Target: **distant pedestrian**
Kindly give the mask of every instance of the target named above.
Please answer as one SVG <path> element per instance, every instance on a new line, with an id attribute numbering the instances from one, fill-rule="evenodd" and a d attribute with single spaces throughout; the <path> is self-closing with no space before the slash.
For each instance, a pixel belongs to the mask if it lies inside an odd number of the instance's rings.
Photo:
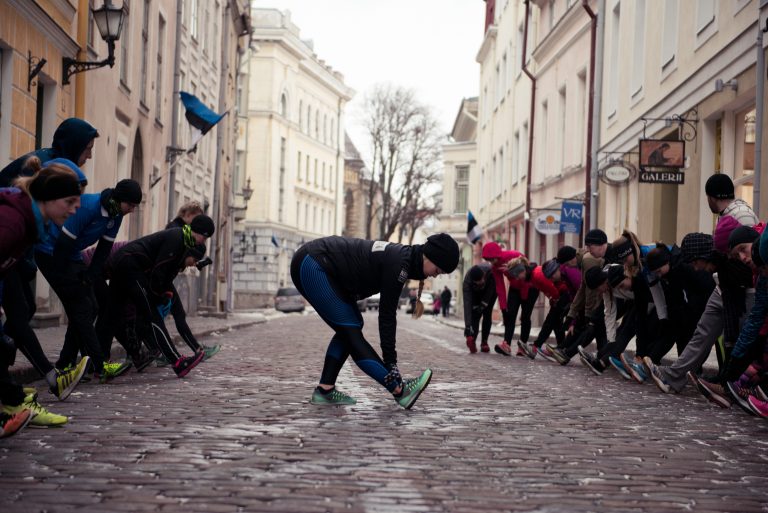
<path id="1" fill-rule="evenodd" d="M 447 317 L 450 313 L 450 302 L 452 298 L 452 294 L 449 288 L 446 285 L 440 296 L 442 312 L 442 317 Z"/>

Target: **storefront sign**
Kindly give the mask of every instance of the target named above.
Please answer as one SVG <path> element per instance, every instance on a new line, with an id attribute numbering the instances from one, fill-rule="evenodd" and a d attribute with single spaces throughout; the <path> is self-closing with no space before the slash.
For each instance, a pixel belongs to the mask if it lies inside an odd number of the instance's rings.
<path id="1" fill-rule="evenodd" d="M 640 167 L 683 168 L 685 161 L 685 141 L 641 139 L 639 142 L 639 153 Z"/>
<path id="2" fill-rule="evenodd" d="M 546 213 L 538 216 L 535 220 L 534 224 L 536 231 L 544 235 L 559 234 L 560 232 L 560 213 Z"/>
<path id="3" fill-rule="evenodd" d="M 621 161 L 614 161 L 599 170 L 599 176 L 604 182 L 610 185 L 621 185 L 628 182 L 634 175 L 634 168 L 631 164 Z"/>
<path id="4" fill-rule="evenodd" d="M 560 232 L 565 233 L 580 233 L 581 229 L 583 214 L 583 204 L 579 202 L 563 202 L 562 204 L 560 218 Z"/>
<path id="5" fill-rule="evenodd" d="M 661 171 L 641 170 L 639 174 L 639 183 L 664 184 L 684 184 L 684 172 L 680 171 L 675 171 L 669 170 Z"/>

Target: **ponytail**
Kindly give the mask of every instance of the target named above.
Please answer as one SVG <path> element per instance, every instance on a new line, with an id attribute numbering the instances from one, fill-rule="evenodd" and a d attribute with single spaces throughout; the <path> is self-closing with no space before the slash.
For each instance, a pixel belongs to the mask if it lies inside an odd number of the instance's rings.
<path id="1" fill-rule="evenodd" d="M 423 290 L 424 284 L 424 280 L 420 280 L 419 285 L 417 297 L 412 316 L 415 320 L 419 318 L 423 315 L 424 310 L 424 306 L 420 299 Z"/>

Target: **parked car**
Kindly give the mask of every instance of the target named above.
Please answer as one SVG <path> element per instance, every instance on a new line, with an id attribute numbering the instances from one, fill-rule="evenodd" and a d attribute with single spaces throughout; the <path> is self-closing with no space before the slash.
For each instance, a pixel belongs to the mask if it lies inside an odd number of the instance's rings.
<path id="1" fill-rule="evenodd" d="M 367 305 L 366 305 L 368 310 L 378 310 L 379 306 L 380 298 L 380 293 L 377 293 L 367 298 Z"/>
<path id="2" fill-rule="evenodd" d="M 274 299 L 275 309 L 282 312 L 302 312 L 305 308 L 305 301 L 298 290 L 292 287 L 288 287 L 284 288 L 279 288 Z"/>

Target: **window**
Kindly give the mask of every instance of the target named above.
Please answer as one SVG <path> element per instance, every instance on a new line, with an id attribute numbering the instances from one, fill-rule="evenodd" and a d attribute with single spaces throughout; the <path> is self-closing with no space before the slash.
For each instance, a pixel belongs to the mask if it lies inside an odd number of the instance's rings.
<path id="1" fill-rule="evenodd" d="M 280 143 L 280 160 L 279 183 L 278 219 L 280 223 L 284 223 L 284 197 L 286 166 L 286 139 L 282 136 Z"/>
<path id="2" fill-rule="evenodd" d="M 149 20 L 150 0 L 144 0 L 143 4 L 142 25 L 142 44 L 140 70 L 140 100 L 146 107 L 147 101 L 147 92 L 149 48 Z"/>
<path id="3" fill-rule="evenodd" d="M 481 204 L 485 204 L 486 200 L 486 178 L 485 167 L 481 168 L 480 188 L 479 192 L 480 200 Z"/>
<path id="4" fill-rule="evenodd" d="M 311 125 L 311 108 L 308 104 L 307 107 L 307 122 L 306 131 L 307 135 L 310 135 Z"/>
<path id="5" fill-rule="evenodd" d="M 288 115 L 287 108 L 287 98 L 285 93 L 284 92 L 281 96 L 280 105 L 280 113 L 282 117 L 287 119 Z"/>
<path id="6" fill-rule="evenodd" d="M 163 81 L 163 61 L 162 56 L 164 52 L 165 32 L 166 23 L 162 15 L 158 18 L 158 36 L 156 66 L 157 64 L 155 91 L 156 95 L 155 108 L 156 108 L 155 117 L 157 121 L 162 122 L 162 103 Z"/>
<path id="7" fill-rule="evenodd" d="M 326 181 L 326 164 L 324 161 L 322 164 L 322 170 L 321 185 L 322 189 L 326 189 L 327 186 Z"/>
<path id="8" fill-rule="evenodd" d="M 715 0 L 697 0 L 696 5 L 697 10 L 696 15 L 696 34 L 698 35 L 708 27 L 715 19 Z"/>
<path id="9" fill-rule="evenodd" d="M 198 15 L 198 4 L 199 0 L 190 0 L 190 20 L 189 24 L 190 34 L 192 38 L 197 39 L 198 37 L 199 24 Z"/>
<path id="10" fill-rule="evenodd" d="M 301 202 L 297 201 L 296 208 L 296 223 L 298 229 L 298 223 L 300 222 L 300 218 Z"/>
<path id="11" fill-rule="evenodd" d="M 497 106 L 500 102 L 502 94 L 501 68 L 500 64 L 497 64 L 495 70 L 495 77 L 494 106 Z"/>
<path id="12" fill-rule="evenodd" d="M 558 137 L 557 162 L 555 170 L 556 174 L 561 174 L 567 161 L 566 154 L 567 126 L 567 95 L 566 88 L 562 87 L 559 91 L 558 122 Z"/>
<path id="13" fill-rule="evenodd" d="M 540 124 L 539 128 L 540 132 L 539 140 L 541 143 L 539 147 L 539 163 L 538 167 L 541 171 L 538 175 L 543 178 L 549 175 L 547 156 L 549 151 L 548 144 L 548 114 L 548 101 L 544 100 L 541 105 Z"/>
<path id="14" fill-rule="evenodd" d="M 676 55 L 677 47 L 679 16 L 679 0 L 665 0 L 664 5 L 664 27 L 662 37 L 662 53 L 661 64 L 663 70 L 665 68 L 674 61 Z"/>
<path id="15" fill-rule="evenodd" d="M 517 71 L 518 76 L 522 71 L 522 59 L 524 31 L 524 27 L 522 23 L 518 26 L 517 33 L 516 46 L 515 59 L 514 66 Z"/>
<path id="16" fill-rule="evenodd" d="M 299 105 L 299 127 L 302 132 L 304 128 L 303 123 L 304 114 L 303 116 L 303 100 L 300 100 Z"/>
<path id="17" fill-rule="evenodd" d="M 334 169 L 334 168 L 331 164 L 329 171 L 329 178 L 331 181 L 330 186 L 330 190 L 333 191 L 335 190 L 336 176 Z"/>
<path id="18" fill-rule="evenodd" d="M 608 97 L 608 108 L 607 113 L 609 118 L 613 117 L 617 112 L 618 104 L 619 61 L 620 17 L 620 12 L 621 2 L 617 1 L 611 15 L 610 62 Z"/>
<path id="19" fill-rule="evenodd" d="M 315 186 L 318 186 L 319 176 L 319 174 L 318 169 L 319 171 L 318 163 L 318 159 L 314 159 L 314 179 L 313 181 Z"/>
<path id="20" fill-rule="evenodd" d="M 521 178 L 526 177 L 527 175 L 528 154 L 529 142 L 529 126 L 527 121 L 523 124 L 523 128 L 521 136 L 521 147 L 520 158 L 521 156 L 520 174 Z"/>
<path id="21" fill-rule="evenodd" d="M 507 65 L 508 67 L 507 59 L 507 55 L 505 52 L 502 58 L 501 75 L 501 83 L 502 87 L 501 96 L 502 102 L 504 98 L 508 87 L 507 80 Z"/>
<path id="22" fill-rule="evenodd" d="M 302 154 L 300 150 L 298 153 L 297 168 L 296 173 L 298 182 L 302 181 L 301 172 L 302 158 Z"/>
<path id="23" fill-rule="evenodd" d="M 548 10 L 548 20 L 549 28 L 550 32 L 554 27 L 555 23 L 555 0 L 551 0 L 549 1 Z"/>
<path id="24" fill-rule="evenodd" d="M 319 126 L 320 118 L 319 108 L 315 113 L 314 135 L 316 139 L 319 139 L 320 129 L 320 124 Z"/>
<path id="25" fill-rule="evenodd" d="M 323 142 L 326 143 L 328 142 L 328 119 L 327 114 L 325 114 L 323 120 Z"/>
<path id="26" fill-rule="evenodd" d="M 455 198 L 454 213 L 463 213 L 467 212 L 468 208 L 469 171 L 469 166 L 464 165 L 462 166 L 456 166 Z"/>
<path id="27" fill-rule="evenodd" d="M 310 183 L 310 157 L 308 154 L 306 157 L 305 178 L 306 181 L 309 186 Z"/>
<path id="28" fill-rule="evenodd" d="M 751 204 L 753 200 L 754 174 L 755 164 L 756 120 L 756 108 L 751 106 L 748 110 L 740 112 L 736 114 L 736 166 L 734 174 L 734 181 L 736 197 L 742 199 Z"/>
<path id="29" fill-rule="evenodd" d="M 636 10 L 634 18 L 634 38 L 633 47 L 632 80 L 630 93 L 633 98 L 642 91 L 644 76 L 644 65 L 645 61 L 644 54 L 645 19 L 646 11 L 646 0 L 635 0 L 634 4 Z"/>
<path id="30" fill-rule="evenodd" d="M 520 130 L 515 130 L 513 140 L 512 155 L 512 169 L 511 176 L 513 185 L 517 183 L 519 179 L 520 163 Z"/>
<path id="31" fill-rule="evenodd" d="M 123 19 L 123 25 L 119 44 L 120 52 L 120 79 L 121 83 L 124 87 L 129 88 L 129 75 L 128 71 L 130 63 L 129 59 L 130 37 L 130 21 L 129 4 L 126 0 L 124 4 L 125 15 Z"/>
<path id="32" fill-rule="evenodd" d="M 502 146 L 499 150 L 497 164 L 498 162 L 498 169 L 496 181 L 496 188 L 495 192 L 497 196 L 501 195 L 503 191 L 504 187 L 504 176 L 505 172 L 504 165 L 504 150 Z"/>
<path id="33" fill-rule="evenodd" d="M 97 32 L 95 25 L 95 21 L 93 17 L 92 11 L 94 7 L 93 0 L 89 0 L 88 20 L 87 31 L 87 45 L 92 48 L 94 47 L 94 42 L 95 32 Z"/>
<path id="34" fill-rule="evenodd" d="M 211 33 L 210 48 L 210 55 L 213 57 L 212 62 L 213 66 L 215 67 L 220 58 L 217 51 L 217 47 L 219 30 L 219 17 L 220 19 L 219 10 L 219 2 L 217 1 L 214 7 L 214 10 L 212 18 L 213 25 L 213 29 Z"/>
<path id="35" fill-rule="evenodd" d="M 587 118 L 588 114 L 587 107 L 587 83 L 586 70 L 582 70 L 578 75 L 577 103 L 576 108 L 577 109 L 575 139 L 576 153 L 575 162 L 580 164 L 584 162 L 582 159 L 585 152 L 586 138 L 586 126 L 589 120 Z"/>
<path id="36" fill-rule="evenodd" d="M 336 136 L 335 138 L 336 133 L 335 128 L 335 119 L 332 118 L 331 121 L 330 137 L 331 141 L 331 145 L 334 146 L 336 142 Z"/>

